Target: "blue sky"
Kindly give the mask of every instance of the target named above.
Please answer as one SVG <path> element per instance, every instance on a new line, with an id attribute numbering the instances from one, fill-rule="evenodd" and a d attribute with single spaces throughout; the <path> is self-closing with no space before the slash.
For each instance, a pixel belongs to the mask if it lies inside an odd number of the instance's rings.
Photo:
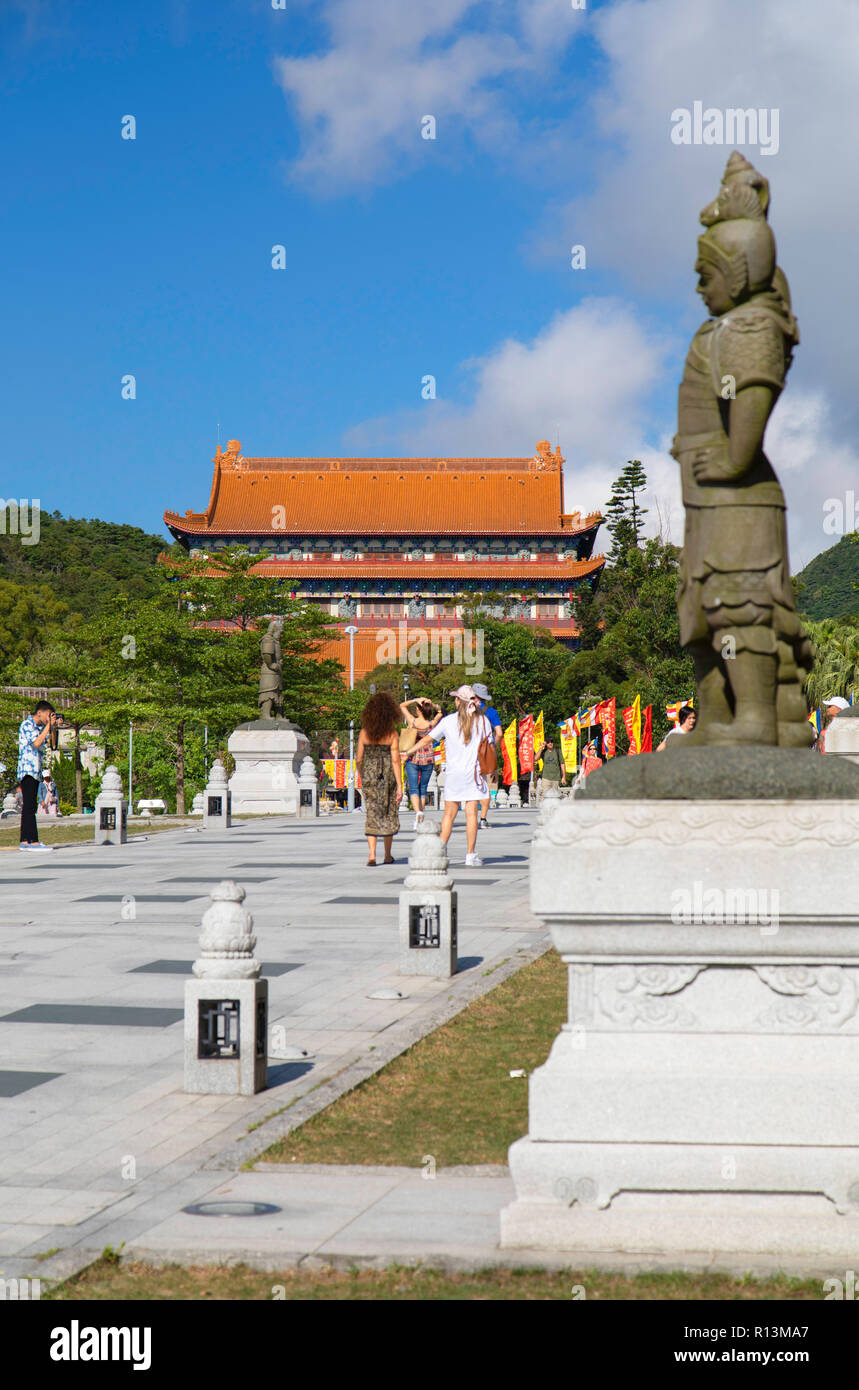
<path id="1" fill-rule="evenodd" d="M 842 290 L 828 263 L 838 249 L 803 244 L 803 211 L 830 158 L 805 135 L 793 72 L 800 52 L 823 107 L 821 132 L 847 110 L 849 69 L 789 26 L 796 0 L 761 0 L 760 45 L 775 14 L 783 30 L 764 77 L 719 64 L 725 19 L 741 18 L 753 45 L 757 28 L 740 0 L 609 0 L 576 12 L 566 0 L 438 0 L 429 7 L 397 0 L 289 0 L 282 11 L 266 0 L 151 0 L 139 8 L 68 0 L 17 0 L 2 9 L 3 237 L 7 277 L 0 369 L 6 394 L 2 495 L 39 497 L 44 508 L 131 522 L 160 533 L 163 508 L 202 508 L 207 500 L 216 438 L 240 438 L 245 454 L 531 453 L 539 438 L 560 439 L 567 463 L 567 505 L 599 506 L 627 457 L 643 457 L 653 484 L 652 511 L 680 534 L 675 468 L 667 456 L 682 353 L 702 313 L 692 290 L 697 211 L 715 192 L 728 149 L 677 149 L 668 138 L 670 111 L 697 99 L 783 107 L 779 154 L 754 160 L 774 182 L 773 222 L 793 287 L 823 293 L 774 428 L 792 506 L 795 560 L 801 561 L 833 542 L 820 528 L 821 503 L 855 479 L 855 390 L 832 344 L 846 325 Z M 826 0 L 850 57 L 856 9 Z M 571 244 L 587 245 L 587 270 L 570 269 Z M 438 120 L 435 141 L 420 139 L 420 119 L 429 112 Z M 421 378 L 437 379 L 437 400 L 421 401 Z M 135 375 L 137 399 L 121 399 L 121 378 Z M 270 267 L 274 244 L 286 247 L 286 270 Z M 121 120 L 136 119 L 136 140 L 121 140 Z M 824 183 L 836 229 L 839 196 Z"/>

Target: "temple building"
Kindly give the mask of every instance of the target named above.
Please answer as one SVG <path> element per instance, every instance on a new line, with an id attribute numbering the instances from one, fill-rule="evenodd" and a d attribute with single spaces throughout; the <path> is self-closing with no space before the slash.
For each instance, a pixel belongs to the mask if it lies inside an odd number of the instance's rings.
<path id="1" fill-rule="evenodd" d="M 164 512 L 166 528 L 193 555 L 211 554 L 235 542 L 269 555 L 258 572 L 282 577 L 288 596 L 319 604 L 336 620 L 358 627 L 354 650 L 356 679 L 379 662 L 379 629 L 462 629 L 463 608 L 479 604 L 492 615 L 542 627 L 573 648 L 578 637 L 574 608 L 585 587 L 596 588 L 606 557 L 591 554 L 602 515 L 564 511 L 562 454 L 541 441 L 533 458 L 245 458 L 236 439 L 216 451 L 210 499 L 204 512 Z M 343 638 L 325 647 L 324 655 L 336 656 L 348 671 L 348 638 Z"/>

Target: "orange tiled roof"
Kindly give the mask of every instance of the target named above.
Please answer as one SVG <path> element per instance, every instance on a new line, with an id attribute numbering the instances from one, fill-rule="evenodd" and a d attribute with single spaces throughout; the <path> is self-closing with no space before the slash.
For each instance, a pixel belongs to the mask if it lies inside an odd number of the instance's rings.
<path id="1" fill-rule="evenodd" d="M 541 441 L 533 458 L 380 459 L 364 458 L 242 458 L 238 441 L 230 441 L 225 454 L 218 450 L 209 504 L 204 512 L 164 512 L 167 528 L 184 536 L 366 534 L 419 536 L 438 533 L 467 536 L 475 533 L 503 535 L 552 534 L 567 535 L 597 527 L 601 514 L 564 513 L 562 456 Z"/>

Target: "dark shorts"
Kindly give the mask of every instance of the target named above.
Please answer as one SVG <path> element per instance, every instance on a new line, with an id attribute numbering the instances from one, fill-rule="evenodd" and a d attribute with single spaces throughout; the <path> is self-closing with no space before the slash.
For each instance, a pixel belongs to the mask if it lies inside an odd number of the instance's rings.
<path id="1" fill-rule="evenodd" d="M 428 786 L 433 769 L 433 764 L 417 766 L 410 759 L 406 765 L 407 782 L 409 795 L 419 795 L 422 799 L 426 797 Z"/>

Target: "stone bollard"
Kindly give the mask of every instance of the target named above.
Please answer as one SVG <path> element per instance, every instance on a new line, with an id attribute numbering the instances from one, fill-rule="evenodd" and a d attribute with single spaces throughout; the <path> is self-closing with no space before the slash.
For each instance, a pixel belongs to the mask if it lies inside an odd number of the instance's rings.
<path id="1" fill-rule="evenodd" d="M 433 767 L 427 787 L 425 802 L 426 807 L 431 807 L 438 810 L 439 798 L 439 787 L 437 774 L 435 768 Z"/>
<path id="2" fill-rule="evenodd" d="M 103 777 L 101 789 L 95 800 L 94 827 L 95 844 L 125 844 L 127 839 L 127 804 L 124 800 L 120 775 L 117 768 L 112 765 L 107 767 Z"/>
<path id="3" fill-rule="evenodd" d="M 17 813 L 16 802 L 14 794 L 10 792 L 4 798 L 2 812 L 3 817 L 11 817 Z"/>
<path id="4" fill-rule="evenodd" d="M 503 787 L 500 787 L 496 796 L 495 804 L 498 809 L 504 810 L 508 809 L 509 800 L 508 793 Z"/>
<path id="5" fill-rule="evenodd" d="M 196 979 L 185 983 L 184 1086 L 185 1093 L 253 1095 L 267 1087 L 268 982 L 260 977 L 261 966 L 253 954 L 256 943 L 252 916 L 242 906 L 246 891 L 237 883 L 228 879 L 217 884 L 211 893 L 212 906 L 203 914 L 199 956 L 192 968 Z"/>
<path id="6" fill-rule="evenodd" d="M 204 792 L 199 792 L 194 795 L 190 816 L 203 816 L 204 812 Z"/>
<path id="7" fill-rule="evenodd" d="M 553 814 L 561 802 L 560 789 L 553 787 L 549 787 L 544 790 L 538 813 L 537 825 L 543 827 Z"/>
<path id="8" fill-rule="evenodd" d="M 203 820 L 204 828 L 231 828 L 231 795 L 228 788 L 225 769 L 218 758 L 210 769 L 209 780 L 204 793 Z"/>
<path id="9" fill-rule="evenodd" d="M 319 816 L 318 797 L 318 781 L 313 761 L 310 756 L 305 756 L 301 764 L 298 779 L 299 797 L 298 818 Z"/>
<path id="10" fill-rule="evenodd" d="M 426 819 L 417 827 L 409 858 L 409 871 L 399 896 L 400 974 L 429 976 L 448 978 L 456 974 L 458 967 L 457 942 L 457 894 L 447 873 L 448 863 L 447 850 L 433 821 Z"/>
<path id="11" fill-rule="evenodd" d="M 508 805 L 510 809 L 517 808 L 521 808 L 522 803 L 521 799 L 521 795 L 518 782 L 514 780 L 510 785 L 508 797 Z"/>

